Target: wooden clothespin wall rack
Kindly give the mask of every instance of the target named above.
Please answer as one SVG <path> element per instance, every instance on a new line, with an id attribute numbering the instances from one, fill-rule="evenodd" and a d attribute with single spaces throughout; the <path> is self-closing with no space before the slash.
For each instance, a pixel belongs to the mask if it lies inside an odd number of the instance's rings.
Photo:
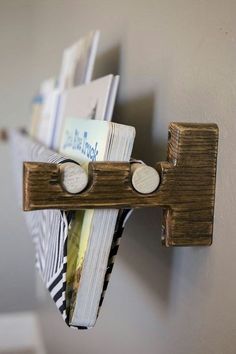
<path id="1" fill-rule="evenodd" d="M 162 244 L 166 246 L 199 246 L 212 245 L 216 174 L 218 139 L 218 128 L 216 124 L 171 123 L 169 127 L 167 161 L 159 162 L 155 167 L 160 177 L 160 183 L 157 189 L 151 193 L 143 194 L 136 191 L 132 184 L 132 171 L 130 163 L 95 162 L 89 164 L 89 181 L 84 190 L 76 194 L 69 193 L 64 187 L 62 181 L 62 173 L 60 165 L 54 164 L 34 162 L 24 162 L 23 197 L 25 211 L 45 209 L 56 209 L 71 210 L 95 208 L 126 208 L 159 207 L 163 208 Z"/>

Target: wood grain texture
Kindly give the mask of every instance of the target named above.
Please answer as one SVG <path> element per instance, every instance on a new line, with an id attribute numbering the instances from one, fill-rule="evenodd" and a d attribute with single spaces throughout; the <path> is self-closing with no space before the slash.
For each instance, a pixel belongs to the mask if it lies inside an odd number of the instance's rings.
<path id="1" fill-rule="evenodd" d="M 131 166 L 131 180 L 133 188 L 139 193 L 144 194 L 149 194 L 155 191 L 158 187 L 160 183 L 160 178 L 159 174 L 156 169 L 150 166 L 148 166 L 143 163 L 132 163 Z"/>
<path id="2" fill-rule="evenodd" d="M 173 178 L 169 179 L 169 203 L 169 207 L 164 210 L 162 243 L 166 246 L 181 246 L 204 245 L 211 245 L 212 241 L 214 212 L 216 172 L 218 145 L 218 128 L 216 124 L 200 124 L 178 123 L 172 123 L 169 128 L 168 154 L 167 158 L 169 163 L 173 166 Z"/>
<path id="3" fill-rule="evenodd" d="M 130 164 L 126 163 L 97 162 L 89 164 L 89 182 L 87 187 L 82 193 L 74 195 L 70 194 L 63 189 L 60 182 L 60 165 L 43 163 L 24 163 L 24 210 L 55 209 L 73 210 L 95 208 L 122 208 L 129 207 L 133 208 L 161 206 L 164 210 L 162 243 L 166 246 L 210 245 L 212 241 L 215 191 L 215 184 L 218 137 L 218 127 L 214 124 L 203 124 L 171 123 L 169 129 L 167 161 L 158 163 L 156 168 L 162 178 L 158 189 L 154 193 L 142 195 L 132 188 Z"/>
<path id="4" fill-rule="evenodd" d="M 64 189 L 68 192 L 72 194 L 76 194 L 82 192 L 80 191 L 84 190 L 88 183 L 88 176 L 86 171 L 79 165 L 73 162 L 65 162 L 67 163 L 60 164 L 60 171 L 61 183 Z"/>

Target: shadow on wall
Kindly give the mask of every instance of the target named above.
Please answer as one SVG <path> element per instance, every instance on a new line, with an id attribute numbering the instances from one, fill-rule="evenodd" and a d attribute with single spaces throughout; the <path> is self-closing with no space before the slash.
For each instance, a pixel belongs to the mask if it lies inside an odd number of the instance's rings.
<path id="1" fill-rule="evenodd" d="M 96 79 L 109 74 L 117 75 L 121 72 L 120 68 L 121 58 L 121 47 L 119 44 L 112 47 L 108 50 L 102 53 L 96 57 L 95 66 L 94 68 L 93 79 Z"/>
<path id="2" fill-rule="evenodd" d="M 132 157 L 143 160 L 146 163 L 155 166 L 156 162 L 161 160 L 166 159 L 166 148 L 167 136 L 165 141 L 160 141 L 156 142 L 153 137 L 155 113 L 156 96 L 152 91 L 142 96 L 137 97 L 131 100 L 124 102 L 118 104 L 114 114 L 115 118 L 114 120 L 118 123 L 131 125 L 135 127 L 136 131 L 136 135 Z"/>
<path id="3" fill-rule="evenodd" d="M 167 133 L 163 140 L 162 138 L 157 144 L 152 137 L 155 108 L 157 101 L 156 93 L 152 92 L 144 93 L 146 94 L 133 99 L 122 102 L 119 99 L 119 91 L 118 94 L 118 102 L 115 108 L 113 116 L 114 116 L 113 121 L 122 124 L 134 125 L 136 129 L 136 138 L 133 153 L 133 157 L 139 159 L 143 159 L 146 163 L 154 165 L 158 161 L 166 159 L 166 152 L 167 148 L 166 144 L 167 140 Z M 109 74 L 117 74 L 121 75 L 121 79 L 122 81 L 121 50 L 120 44 L 113 47 L 97 56 L 94 71 L 94 79 L 96 79 Z"/>
<path id="4" fill-rule="evenodd" d="M 158 208 L 143 209 L 135 210 L 126 227 L 119 254 L 119 257 L 131 267 L 133 271 L 141 280 L 152 293 L 156 297 L 161 301 L 164 308 L 168 308 L 170 296 L 170 288 L 172 275 L 174 250 L 163 248 L 161 244 L 161 222 L 162 210 Z M 146 163 L 154 166 L 157 161 L 166 160 L 167 138 L 157 142 L 153 138 L 153 127 L 155 116 L 155 107 L 157 98 L 154 92 L 150 92 L 146 94 L 124 102 L 118 102 L 117 106 L 114 113 L 115 121 L 118 123 L 131 125 L 136 128 L 136 138 L 133 153 L 134 158 L 141 159 Z M 99 77 L 110 73 L 123 75 L 120 69 L 120 47 L 116 46 L 98 57 L 95 69 L 95 77 Z"/>
<path id="5" fill-rule="evenodd" d="M 163 308 L 168 308 L 171 290 L 172 268 L 174 249 L 164 249 L 161 244 L 161 235 L 162 209 L 158 208 L 148 208 L 144 209 L 135 210 L 127 224 L 119 255 L 133 270 L 151 292 L 162 302 Z M 166 159 L 166 141 L 155 142 L 153 136 L 153 124 L 155 117 L 155 102 L 156 98 L 153 92 L 118 105 L 115 117 L 118 123 L 133 125 L 136 129 L 136 137 L 133 152 L 133 157 L 143 160 L 146 163 L 155 166 L 156 162 Z"/>

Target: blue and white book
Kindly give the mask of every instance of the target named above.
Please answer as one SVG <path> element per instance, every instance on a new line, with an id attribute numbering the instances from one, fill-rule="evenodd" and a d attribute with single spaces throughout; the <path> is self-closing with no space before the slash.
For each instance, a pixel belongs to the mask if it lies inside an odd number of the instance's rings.
<path id="1" fill-rule="evenodd" d="M 97 209 L 76 212 L 69 229 L 68 236 L 67 258 L 66 291 L 67 312 L 69 320 L 69 325 L 79 327 L 88 328 L 93 327 L 96 321 L 105 278 L 110 251 L 114 235 L 118 212 L 116 209 Z M 79 163 L 86 169 L 89 161 L 129 161 L 131 154 L 135 136 L 135 130 L 133 127 L 99 120 L 83 119 L 79 119 L 75 117 L 68 117 L 65 121 L 59 150 L 64 156 L 72 158 Z"/>
<path id="2" fill-rule="evenodd" d="M 110 75 L 94 80 L 87 84 L 75 87 L 65 91 L 60 97 L 60 101 L 58 105 L 58 111 L 57 111 L 55 128 L 51 130 L 53 133 L 52 140 L 52 147 L 55 151 L 59 149 L 64 122 L 69 117 L 75 117 L 78 119 L 83 118 L 97 120 L 111 121 L 119 82 L 119 76 Z"/>

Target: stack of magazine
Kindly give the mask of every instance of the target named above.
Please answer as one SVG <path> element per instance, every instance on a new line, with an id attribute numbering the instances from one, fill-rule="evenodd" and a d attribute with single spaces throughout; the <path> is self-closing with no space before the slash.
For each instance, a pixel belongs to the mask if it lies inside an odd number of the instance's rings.
<path id="1" fill-rule="evenodd" d="M 110 75 L 91 81 L 100 34 L 99 31 L 92 31 L 77 42 L 64 51 L 61 68 L 58 80 L 52 78 L 47 80 L 42 84 L 38 93 L 32 103 L 32 116 L 29 130 L 31 137 L 62 155 L 79 163 L 87 171 L 89 161 L 130 161 L 136 130 L 132 127 L 111 122 L 119 81 L 119 76 Z M 64 259 L 62 275 L 55 274 L 48 280 L 46 285 L 59 309 L 68 325 L 80 328 L 90 328 L 95 324 L 109 279 L 118 245 L 123 228 L 129 214 L 129 210 L 101 209 L 94 210 L 82 210 L 67 213 L 61 212 L 64 225 L 63 229 L 66 234 L 64 239 L 55 235 L 57 242 L 63 241 L 63 245 L 54 245 L 54 250 L 64 250 L 59 252 L 52 251 L 52 247 L 44 247 L 44 252 L 52 252 L 42 257 L 49 259 L 46 263 L 50 265 L 50 258 L 54 258 L 51 263 L 57 258 Z M 44 273 L 50 274 L 49 269 L 44 269 Z M 57 211 L 47 211 L 52 213 Z"/>

